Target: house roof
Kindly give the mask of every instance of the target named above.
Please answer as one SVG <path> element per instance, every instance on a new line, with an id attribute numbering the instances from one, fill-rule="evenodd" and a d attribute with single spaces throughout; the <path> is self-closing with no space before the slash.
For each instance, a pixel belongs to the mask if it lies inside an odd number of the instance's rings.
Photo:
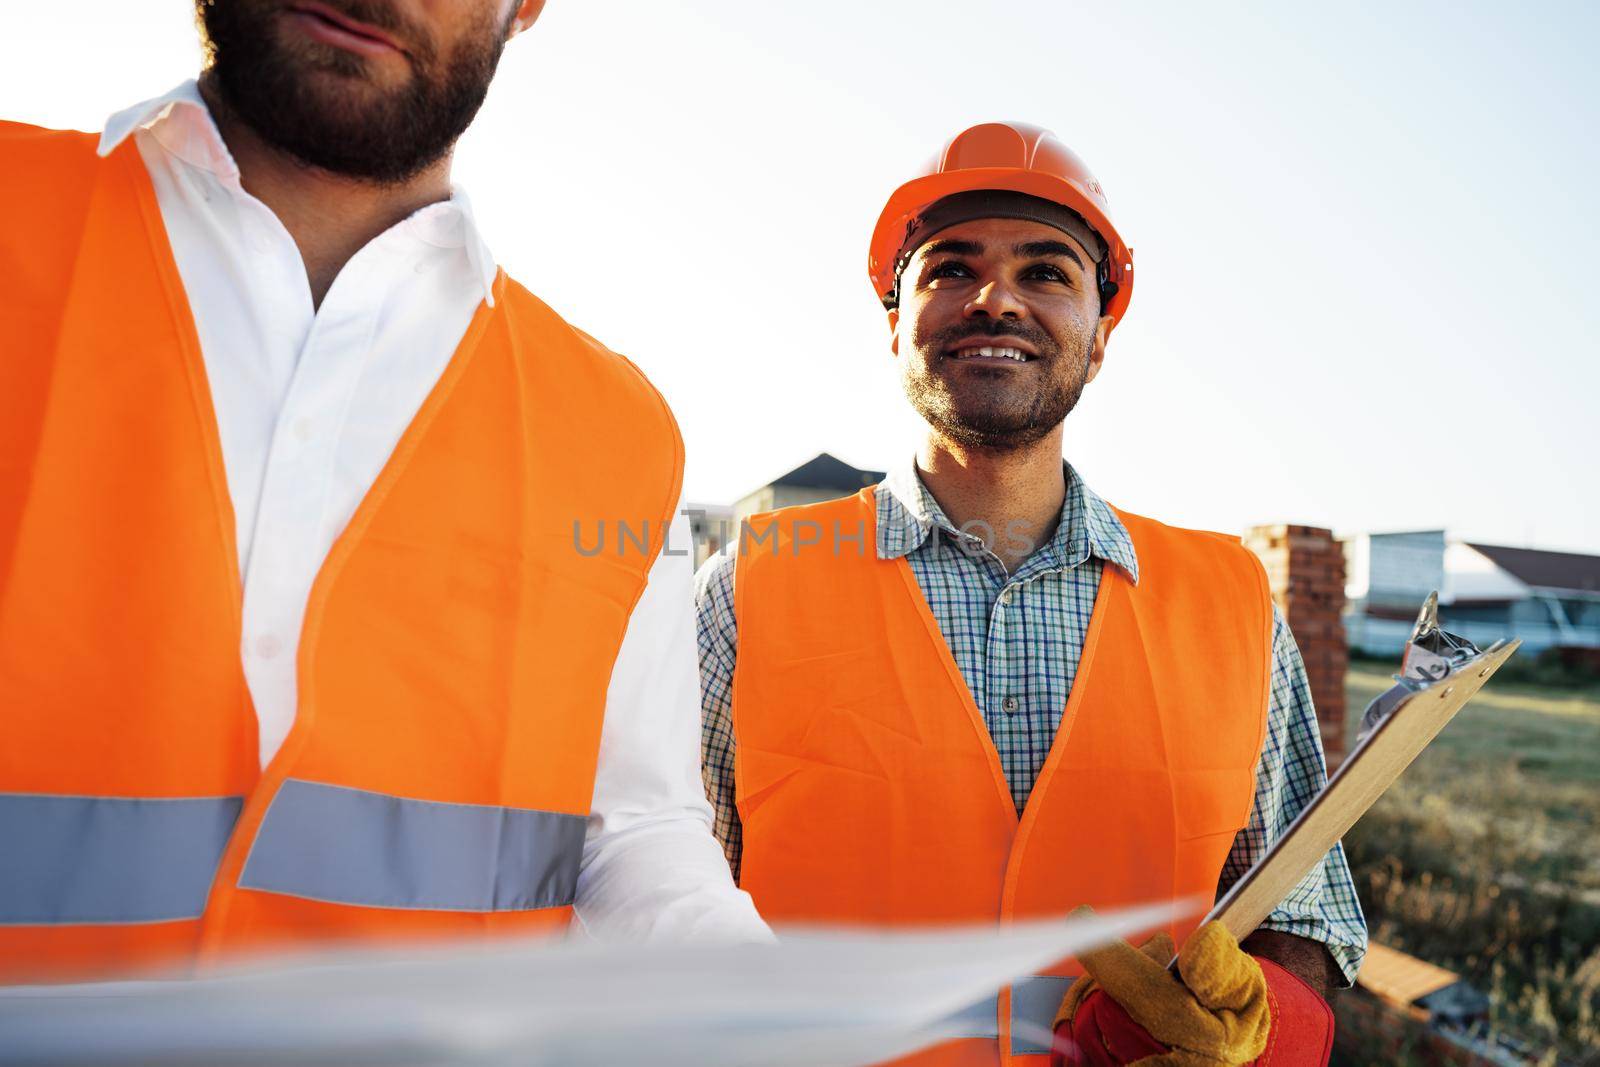
<path id="1" fill-rule="evenodd" d="M 1497 566 L 1528 586 L 1552 589 L 1600 592 L 1600 556 L 1585 554 L 1469 543 L 1469 547 L 1485 556 Z"/>
<path id="2" fill-rule="evenodd" d="M 773 480 L 772 485 L 812 488 L 833 489 L 850 492 L 878 483 L 886 477 L 886 472 L 858 469 L 826 453 L 822 453 L 800 466 Z"/>

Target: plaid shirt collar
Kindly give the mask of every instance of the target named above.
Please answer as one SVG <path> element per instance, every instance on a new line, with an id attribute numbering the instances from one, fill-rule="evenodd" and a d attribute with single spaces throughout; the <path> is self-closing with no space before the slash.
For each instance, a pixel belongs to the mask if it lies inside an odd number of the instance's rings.
<path id="1" fill-rule="evenodd" d="M 1079 567 L 1091 555 L 1120 567 L 1135 585 L 1138 581 L 1138 562 L 1130 534 L 1111 508 L 1084 483 L 1070 463 L 1064 463 L 1066 490 L 1060 521 L 1050 541 L 1039 549 L 1022 565 L 1015 577 Z M 909 460 L 893 468 L 877 490 L 877 555 L 886 561 L 903 557 L 924 545 L 936 528 L 955 540 L 967 537 L 952 524 L 919 477 L 914 460 Z"/>

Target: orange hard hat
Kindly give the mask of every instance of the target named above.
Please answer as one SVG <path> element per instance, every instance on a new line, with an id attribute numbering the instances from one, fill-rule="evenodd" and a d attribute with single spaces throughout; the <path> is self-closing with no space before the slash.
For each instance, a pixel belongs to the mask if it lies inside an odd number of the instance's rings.
<path id="1" fill-rule="evenodd" d="M 924 174 L 905 183 L 892 193 L 874 229 L 869 254 L 869 273 L 875 290 L 888 308 L 898 304 L 898 276 L 905 243 L 919 217 L 932 204 L 952 194 L 985 190 L 1000 190 L 1028 194 L 1066 207 L 1080 216 L 1105 242 L 1106 254 L 1099 268 L 1105 312 L 1117 324 L 1131 299 L 1133 276 L 1132 254 L 1110 219 L 1108 202 L 1099 183 L 1082 160 L 1047 129 L 1018 121 L 975 125 L 951 139 Z"/>

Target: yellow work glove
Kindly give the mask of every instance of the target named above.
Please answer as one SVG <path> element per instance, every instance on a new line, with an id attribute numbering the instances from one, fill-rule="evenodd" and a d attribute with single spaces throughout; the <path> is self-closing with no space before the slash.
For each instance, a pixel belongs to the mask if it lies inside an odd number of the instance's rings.
<path id="1" fill-rule="evenodd" d="M 1256 1060 L 1264 1052 L 1272 1025 L 1266 978 L 1258 962 L 1242 950 L 1231 933 L 1215 921 L 1200 928 L 1186 943 L 1178 959 L 1181 982 L 1166 969 L 1174 948 L 1170 935 L 1158 933 L 1137 950 L 1121 941 L 1078 957 L 1088 975 L 1071 985 L 1057 1018 L 1058 1033 L 1065 1022 L 1065 1036 L 1081 1048 L 1064 1062 L 1086 1064 L 1125 1062 L 1151 1067 L 1238 1067 Z M 1085 1009 L 1085 1001 L 1100 990 L 1154 1041 L 1147 1045 L 1116 1019 Z M 1107 1037 L 1121 1026 L 1124 1046 L 1149 1050 L 1153 1043 L 1168 1049 L 1127 1060 L 1104 1055 Z"/>

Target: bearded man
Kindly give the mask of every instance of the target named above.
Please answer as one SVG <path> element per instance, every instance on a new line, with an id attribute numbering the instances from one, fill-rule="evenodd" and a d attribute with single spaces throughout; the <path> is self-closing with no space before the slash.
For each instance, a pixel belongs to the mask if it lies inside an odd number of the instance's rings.
<path id="1" fill-rule="evenodd" d="M 928 427 L 913 459 L 858 496 L 762 515 L 697 577 L 707 787 L 732 869 L 770 921 L 900 924 L 994 922 L 1165 900 L 1190 908 L 1141 954 L 1123 945 L 1017 984 L 952 1024 L 963 1037 L 915 1058 L 922 1065 L 1042 1064 L 1049 1053 L 1079 1063 L 1243 1064 L 1272 1048 L 1276 1063 L 1324 1063 L 1332 1025 L 1322 994 L 1354 976 L 1366 933 L 1345 860 L 1337 848 L 1241 947 L 1215 923 L 1196 931 L 1192 912 L 1238 880 L 1326 781 L 1318 729 L 1299 653 L 1270 600 L 1264 569 L 1232 536 L 1172 528 L 1107 505 L 1063 458 L 1063 423 L 1104 364 L 1109 336 L 1132 296 L 1132 255 L 1111 222 L 1102 189 L 1078 157 L 1040 127 L 993 122 L 953 138 L 930 169 L 892 194 L 873 237 L 868 270 L 885 309 L 906 395 Z M 1165 973 L 1173 942 L 1185 944 L 1181 983 Z"/>
<path id="2" fill-rule="evenodd" d="M 699 782 L 690 564 L 682 552 L 661 553 L 670 527 L 683 544 L 681 436 L 663 400 L 634 366 L 571 326 L 497 268 L 463 193 L 450 184 L 452 148 L 481 105 L 505 43 L 535 22 L 544 0 L 202 0 L 196 8 L 208 59 L 200 78 L 113 116 L 99 135 L 0 123 L 0 598 L 0 976 L 14 981 L 181 971 L 247 953 L 313 944 L 563 932 L 575 920 L 599 937 L 765 940 L 771 935 L 727 873 Z M 649 546 L 578 552 L 574 526 L 625 522 Z"/>

